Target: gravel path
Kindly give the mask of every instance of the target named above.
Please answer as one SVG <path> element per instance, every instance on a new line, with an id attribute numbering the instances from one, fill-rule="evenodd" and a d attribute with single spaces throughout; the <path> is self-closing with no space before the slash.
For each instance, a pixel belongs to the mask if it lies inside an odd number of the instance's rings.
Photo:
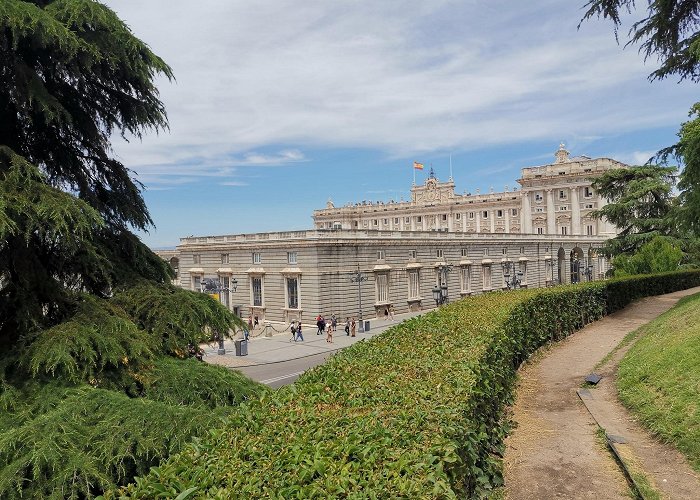
<path id="1" fill-rule="evenodd" d="M 598 431 L 598 425 L 577 394 L 585 378 L 603 358 L 617 346 L 627 333 L 650 321 L 671 307 L 682 297 L 700 292 L 700 287 L 662 296 L 645 298 L 620 311 L 588 326 L 565 340 L 539 352 L 521 370 L 516 402 L 513 408 L 513 417 L 518 426 L 507 440 L 504 471 L 507 497 L 511 499 L 629 499 L 629 487 L 621 469 L 607 450 L 604 439 Z M 685 498 L 683 491 L 697 492 L 692 483 L 698 478 L 681 468 L 684 459 L 648 436 L 637 426 L 631 426 L 631 417 L 616 401 L 613 382 L 607 379 L 615 376 L 618 355 L 602 369 L 605 379 L 599 393 L 601 401 L 608 397 L 610 404 L 604 407 L 606 416 L 627 434 L 630 444 L 635 441 L 647 457 L 664 457 L 655 463 L 673 459 L 681 462 L 664 468 L 659 478 L 653 464 L 647 471 L 655 482 L 678 484 L 687 482 L 673 493 L 665 492 L 668 498 Z"/>

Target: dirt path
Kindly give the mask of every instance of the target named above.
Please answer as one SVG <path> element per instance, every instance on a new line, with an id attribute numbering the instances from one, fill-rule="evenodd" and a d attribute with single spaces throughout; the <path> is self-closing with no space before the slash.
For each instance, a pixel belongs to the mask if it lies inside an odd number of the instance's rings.
<path id="1" fill-rule="evenodd" d="M 620 468 L 605 447 L 604 439 L 598 432 L 598 425 L 579 398 L 576 391 L 598 363 L 619 344 L 626 334 L 645 324 L 673 306 L 683 296 L 700 292 L 700 287 L 671 294 L 643 299 L 625 309 L 588 326 L 567 339 L 536 355 L 520 372 L 521 379 L 512 416 L 518 426 L 506 441 L 505 470 L 506 493 L 509 499 L 629 499 L 629 486 Z M 670 450 L 664 448 L 638 428 L 633 429 L 639 436 L 645 436 L 646 455 L 670 458 Z M 629 429 L 625 424 L 631 418 L 620 405 L 611 405 L 605 409 L 611 419 L 618 424 L 620 429 Z M 667 466 L 663 473 L 674 474 L 663 478 L 675 484 L 683 482 L 684 473 Z M 605 378 L 601 390 L 607 390 L 610 400 L 615 401 L 614 385 Z M 615 358 L 605 368 L 607 375 L 613 375 L 617 366 Z M 669 496 L 669 498 L 686 498 L 683 496 Z M 689 481 L 698 479 L 690 476 Z"/>

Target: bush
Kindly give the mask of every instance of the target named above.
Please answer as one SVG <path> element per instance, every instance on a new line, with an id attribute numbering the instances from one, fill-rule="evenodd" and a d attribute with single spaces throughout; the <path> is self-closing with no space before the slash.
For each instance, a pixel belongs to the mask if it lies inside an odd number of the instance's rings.
<path id="1" fill-rule="evenodd" d="M 173 497 L 185 491 L 194 497 L 260 497 L 291 498 L 366 497 L 448 498 L 481 496 L 502 483 L 500 465 L 504 437 L 509 428 L 503 410 L 512 400 L 517 366 L 542 344 L 562 337 L 641 296 L 668 292 L 700 284 L 700 272 L 686 272 L 506 293 L 499 292 L 466 299 L 402 323 L 376 337 L 343 350 L 324 365 L 305 373 L 297 383 L 239 407 L 226 428 L 217 430 L 122 490 L 106 495 L 139 498 Z"/>

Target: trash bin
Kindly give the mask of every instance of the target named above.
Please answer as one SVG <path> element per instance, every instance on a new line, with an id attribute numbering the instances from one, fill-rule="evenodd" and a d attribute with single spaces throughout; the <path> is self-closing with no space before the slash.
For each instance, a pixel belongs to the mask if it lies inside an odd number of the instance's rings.
<path id="1" fill-rule="evenodd" d="M 370 329 L 370 322 L 371 321 L 367 320 L 365 321 L 364 322 L 364 332 L 368 332 Z"/>
<path id="2" fill-rule="evenodd" d="M 237 339 L 234 341 L 235 347 L 235 355 L 238 356 L 244 356 L 248 355 L 247 348 L 247 343 L 248 342 L 243 339 Z"/>

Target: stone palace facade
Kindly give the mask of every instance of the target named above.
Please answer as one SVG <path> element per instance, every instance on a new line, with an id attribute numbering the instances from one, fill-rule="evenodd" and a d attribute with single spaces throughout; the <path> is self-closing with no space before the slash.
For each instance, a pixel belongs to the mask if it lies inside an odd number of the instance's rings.
<path id="1" fill-rule="evenodd" d="M 202 290 L 205 282 L 219 283 L 218 299 L 240 317 L 257 316 L 262 321 L 288 323 L 295 318 L 311 325 L 317 315 L 363 318 L 385 315 L 390 307 L 397 313 L 434 307 L 433 290 L 437 287 L 452 301 L 468 295 L 504 289 L 515 273 L 519 273 L 521 287 L 541 287 L 603 278 L 610 264 L 597 251 L 605 240 L 615 235 L 615 227 L 589 217 L 590 212 L 606 203 L 591 188 L 591 179 L 609 169 L 627 166 L 609 158 L 570 157 L 561 145 L 552 164 L 522 169 L 521 189 L 497 193 L 456 195 L 453 180 L 441 184 L 432 173 L 423 186 L 413 186 L 411 202 L 361 203 L 335 208 L 330 201 L 325 209 L 313 212 L 315 229 L 296 231 L 182 238 L 176 250 L 157 252 L 177 270 L 177 283 L 187 289 Z"/>

